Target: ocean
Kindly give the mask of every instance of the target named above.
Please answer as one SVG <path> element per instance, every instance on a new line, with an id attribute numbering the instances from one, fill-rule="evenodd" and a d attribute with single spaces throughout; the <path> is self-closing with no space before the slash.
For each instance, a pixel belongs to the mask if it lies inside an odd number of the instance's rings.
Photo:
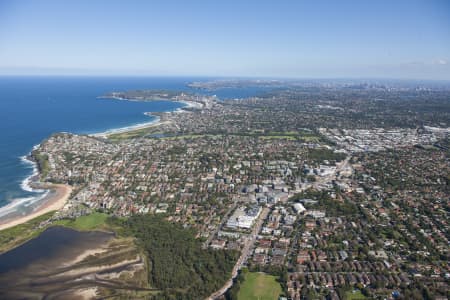
<path id="1" fill-rule="evenodd" d="M 122 91 L 134 89 L 163 89 L 195 92 L 209 94 L 215 94 L 220 98 L 235 98 L 251 96 L 258 93 L 259 89 L 225 89 L 212 92 L 204 92 L 187 87 L 188 82 L 205 80 L 209 78 L 141 77 L 128 78 L 112 77 L 0 77 L 0 212 L 0 216 L 7 214 L 14 205 L 27 206 L 43 195 L 44 191 L 34 191 L 28 188 L 26 179 L 36 171 L 33 164 L 23 158 L 31 152 L 33 147 L 52 134 L 58 132 L 68 132 L 80 134 L 88 134 L 104 132 L 109 130 L 127 127 L 152 121 L 152 117 L 146 116 L 144 112 L 174 111 L 184 104 L 166 101 L 136 102 L 107 99 L 99 99 L 98 97 L 112 91 Z"/>

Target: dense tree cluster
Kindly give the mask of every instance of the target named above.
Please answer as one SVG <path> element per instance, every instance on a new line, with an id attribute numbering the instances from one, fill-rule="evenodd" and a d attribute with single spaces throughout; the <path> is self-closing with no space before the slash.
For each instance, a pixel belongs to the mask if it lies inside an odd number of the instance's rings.
<path id="1" fill-rule="evenodd" d="M 236 251 L 201 249 L 201 242 L 195 238 L 194 230 L 184 228 L 178 224 L 171 223 L 158 216 L 142 215 L 137 215 L 121 222 L 126 234 L 133 235 L 144 250 L 149 260 L 149 282 L 151 286 L 163 290 L 162 294 L 157 294 L 156 299 L 197 299 L 205 297 L 221 287 L 230 276 L 231 271 L 238 256 Z"/>

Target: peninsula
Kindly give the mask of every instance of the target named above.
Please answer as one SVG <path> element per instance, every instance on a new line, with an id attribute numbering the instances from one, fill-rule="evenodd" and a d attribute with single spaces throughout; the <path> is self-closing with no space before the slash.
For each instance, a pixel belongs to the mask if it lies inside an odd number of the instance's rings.
<path id="1" fill-rule="evenodd" d="M 214 96 L 208 96 L 192 94 L 184 92 L 173 91 L 167 90 L 128 90 L 130 91 L 118 92 L 111 92 L 99 97 L 99 98 L 104 99 L 111 99 L 133 101 L 172 101 L 184 103 L 188 109 L 201 109 L 202 107 L 210 105 L 210 103 L 218 99 Z"/>

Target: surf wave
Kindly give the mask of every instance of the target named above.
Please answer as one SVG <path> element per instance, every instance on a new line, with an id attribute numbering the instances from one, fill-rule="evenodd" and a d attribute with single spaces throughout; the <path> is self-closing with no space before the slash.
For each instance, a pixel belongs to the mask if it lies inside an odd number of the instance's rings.
<path id="1" fill-rule="evenodd" d="M 12 213 L 20 213 L 20 207 L 25 208 L 29 207 L 39 201 L 40 201 L 46 197 L 50 191 L 48 190 L 47 190 L 42 193 L 36 196 L 32 196 L 23 198 L 19 198 L 15 199 L 11 202 L 5 206 L 0 207 L 0 218 L 8 215 Z"/>
<path id="2" fill-rule="evenodd" d="M 28 167 L 32 169 L 32 174 L 24 178 L 20 184 L 21 189 L 29 193 L 34 193 L 35 195 L 13 199 L 9 203 L 5 205 L 0 207 L 0 217 L 3 217 L 12 213 L 20 212 L 20 208 L 26 208 L 31 206 L 35 203 L 41 200 L 47 196 L 50 191 L 42 189 L 37 189 L 32 187 L 32 183 L 39 174 L 38 166 L 36 162 L 32 161 L 25 155 L 19 157 L 22 163 Z M 40 144 L 33 146 L 32 150 L 38 149 L 39 145 Z"/>
<path id="3" fill-rule="evenodd" d="M 20 185 L 22 189 L 23 190 L 28 192 L 37 193 L 41 193 L 45 191 L 45 190 L 33 188 L 31 184 L 36 177 L 39 176 L 39 172 L 37 163 L 31 160 L 25 155 L 20 157 L 20 161 L 21 160 L 23 164 L 30 166 L 32 168 L 32 172 L 31 175 L 30 175 L 23 179 L 23 180 Z M 36 144 L 38 145 L 33 146 L 32 151 L 36 150 L 40 145 L 41 144 Z"/>
<path id="4" fill-rule="evenodd" d="M 160 117 L 152 114 L 152 112 L 144 112 L 143 114 L 149 117 L 153 117 L 154 119 L 150 121 L 136 124 L 128 126 L 111 129 L 101 132 L 95 132 L 88 135 L 98 137 L 105 137 L 112 134 L 122 133 L 135 130 L 141 129 L 149 126 L 154 125 L 160 122 Z M 173 101 L 175 102 L 183 104 L 184 106 L 171 111 L 171 112 L 176 113 L 181 113 L 186 111 L 182 108 L 195 107 L 197 106 L 190 102 L 186 101 Z M 114 99 L 126 101 L 133 101 L 128 99 L 122 99 L 114 98 Z"/>
<path id="5" fill-rule="evenodd" d="M 90 136 L 99 137 L 103 137 L 112 134 L 123 133 L 129 131 L 141 129 L 158 123 L 159 121 L 160 123 L 160 117 L 151 115 L 151 113 L 143 113 L 149 116 L 151 116 L 155 118 L 149 122 L 145 122 L 123 127 L 113 129 L 105 130 L 107 131 L 97 133 L 89 134 Z"/>

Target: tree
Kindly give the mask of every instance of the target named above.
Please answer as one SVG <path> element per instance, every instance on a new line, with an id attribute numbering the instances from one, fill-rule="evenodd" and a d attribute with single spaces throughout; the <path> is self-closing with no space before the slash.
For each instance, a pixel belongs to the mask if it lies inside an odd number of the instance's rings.
<path id="1" fill-rule="evenodd" d="M 121 225 L 124 229 L 124 234 L 134 236 L 148 257 L 150 267 L 148 280 L 150 285 L 180 299 L 196 299 L 207 296 L 222 286 L 228 278 L 238 256 L 238 251 L 203 249 L 201 241 L 196 239 L 194 229 L 184 229 L 181 225 L 168 222 L 160 216 L 144 215 L 135 215 L 124 221 L 116 219 L 112 221 Z M 172 299 L 164 296 L 163 299 Z"/>

